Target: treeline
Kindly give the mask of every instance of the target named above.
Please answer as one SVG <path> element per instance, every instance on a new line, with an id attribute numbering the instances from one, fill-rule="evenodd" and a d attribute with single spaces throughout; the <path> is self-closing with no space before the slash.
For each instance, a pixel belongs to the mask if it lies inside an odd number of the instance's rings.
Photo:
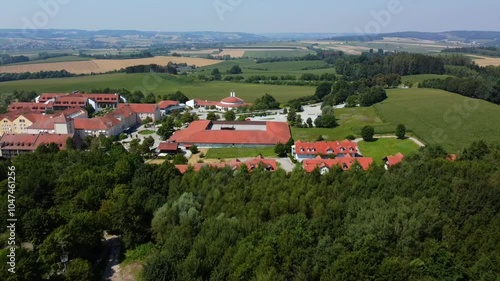
<path id="1" fill-rule="evenodd" d="M 12 64 L 26 62 L 30 61 L 29 57 L 21 55 L 22 56 L 13 56 L 5 54 L 1 54 L 3 55 L 0 55 L 0 65 L 3 65 Z"/>
<path id="2" fill-rule="evenodd" d="M 151 53 L 151 52 L 147 50 L 139 52 L 140 53 L 122 54 L 113 55 L 111 54 L 89 54 L 82 50 L 82 51 L 79 52 L 79 56 L 81 57 L 97 59 L 127 59 L 146 58 L 150 58 L 155 56 Z"/>
<path id="3" fill-rule="evenodd" d="M 143 65 L 139 65 L 127 67 L 123 71 L 128 74 L 133 73 L 143 73 L 156 72 L 161 73 L 174 74 L 174 75 L 178 74 L 178 68 L 181 67 L 188 67 L 187 63 L 176 64 L 169 62 L 166 66 L 156 65 L 158 64 Z"/>
<path id="4" fill-rule="evenodd" d="M 101 278 L 99 258 L 103 250 L 101 243 L 103 230 L 119 235 L 127 249 L 142 249 L 143 280 L 423 280 L 495 280 L 500 274 L 498 263 L 500 256 L 500 171 L 497 164 L 500 146 L 475 142 L 459 153 L 457 162 L 446 161 L 447 153 L 440 147 L 431 145 L 412 155 L 406 155 L 404 162 L 388 171 L 375 164 L 367 172 L 354 168 L 344 173 L 339 166 L 321 177 L 319 169 L 309 174 L 299 168 L 288 174 L 280 169 L 273 173 L 260 166 L 249 173 L 245 166 L 237 170 L 204 168 L 198 173 L 191 170 L 182 176 L 171 163 L 156 165 L 144 164 L 139 151 L 127 152 L 122 145 L 103 137 L 87 139 L 89 151 L 84 152 L 73 150 L 59 152 L 53 147 L 19 157 L 12 161 L 0 161 L 3 172 L 13 164 L 16 168 L 16 215 L 22 222 L 16 230 L 17 242 L 32 242 L 34 247 L 30 252 L 20 247 L 16 251 L 16 275 L 7 272 L 7 251 L 0 250 L 0 280 L 7 280 L 46 280 L 96 280 Z M 59 275 L 63 268 L 60 257 L 66 251 L 69 259 L 65 276 Z M 0 190 L 0 206 L 7 210 L 7 190 Z M 7 187 L 7 172 L 0 174 L 0 181 Z M 0 219 L 7 221 L 7 212 L 1 212 Z M 5 239 L 0 242 L 3 250 L 7 244 Z"/>
<path id="5" fill-rule="evenodd" d="M 379 74 L 396 74 L 401 76 L 423 74 L 445 74 L 445 65 L 442 58 L 419 54 L 399 53 L 387 53 L 383 54 L 379 53 L 364 53 L 359 56 L 350 56 L 340 59 L 335 62 L 335 66 L 337 74 L 343 75 L 350 80 L 355 80 L 365 78 L 371 78 Z"/>
<path id="6" fill-rule="evenodd" d="M 500 48 L 498 47 L 478 46 L 476 47 L 471 47 L 451 48 L 447 48 L 441 51 L 443 53 L 459 53 L 476 54 L 494 57 L 500 57 Z"/>
<path id="7" fill-rule="evenodd" d="M 454 78 L 450 77 L 446 79 L 434 79 L 426 80 L 419 84 L 419 88 L 431 88 L 440 89 L 451 92 L 456 93 L 468 97 L 481 99 L 495 103 L 500 105 L 500 81 L 495 85 L 490 87 L 486 81 L 480 79 L 466 78 Z"/>
<path id="8" fill-rule="evenodd" d="M 38 79 L 59 78 L 70 77 L 83 76 L 71 73 L 65 70 L 61 70 L 59 71 L 45 71 L 35 72 L 13 73 L 0 73 L 0 82 L 12 81 L 21 80 Z"/>
<path id="9" fill-rule="evenodd" d="M 279 62 L 290 61 L 315 61 L 324 60 L 328 63 L 331 63 L 337 59 L 337 58 L 344 57 L 344 52 L 340 51 L 328 50 L 310 49 L 316 52 L 316 54 L 309 54 L 304 56 L 292 57 L 282 57 L 262 58 L 256 59 L 256 64 L 265 63 Z"/>

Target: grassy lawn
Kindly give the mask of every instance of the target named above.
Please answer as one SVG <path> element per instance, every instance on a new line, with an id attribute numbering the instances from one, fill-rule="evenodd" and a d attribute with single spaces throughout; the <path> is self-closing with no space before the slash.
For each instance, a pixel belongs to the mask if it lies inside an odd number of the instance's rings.
<path id="1" fill-rule="evenodd" d="M 138 134 L 143 135 L 150 135 L 155 133 L 155 131 L 149 130 L 143 130 L 139 132 L 138 133 Z"/>
<path id="2" fill-rule="evenodd" d="M 220 81 L 212 82 L 192 82 L 186 79 L 177 79 L 171 80 L 163 79 L 164 75 L 158 75 L 158 80 L 148 74 L 110 74 L 78 77 L 47 79 L 13 81 L 0 83 L 0 94 L 5 93 L 10 93 L 16 90 L 24 90 L 29 91 L 34 90 L 39 93 L 48 92 L 59 92 L 66 93 L 78 90 L 87 92 L 93 89 L 111 88 L 116 89 L 124 88 L 132 91 L 137 90 L 141 90 L 146 93 L 152 92 L 158 95 L 173 93 L 179 89 L 190 98 L 194 98 L 206 100 L 220 100 L 223 98 L 228 97 L 231 90 L 235 90 L 237 96 L 249 102 L 253 102 L 258 98 L 267 93 L 272 95 L 279 101 L 283 103 L 295 98 L 306 96 L 314 94 L 315 87 L 305 86 L 283 86 L 258 84 L 236 83 Z"/>
<path id="3" fill-rule="evenodd" d="M 472 99 L 456 94 L 440 90 L 411 88 L 413 89 L 397 89 L 387 90 L 389 99 L 373 106 L 383 120 L 391 124 L 397 124 L 402 123 L 420 139 L 428 143 L 440 144 L 451 153 L 455 152 L 477 140 L 484 140 L 491 143 L 496 142 L 500 139 L 500 126 L 495 121 L 500 120 L 500 106 L 481 100 Z"/>
<path id="4" fill-rule="evenodd" d="M 244 158 L 257 157 L 260 153 L 264 157 L 276 157 L 276 153 L 274 151 L 274 147 L 247 148 L 236 147 L 234 148 L 213 148 L 209 149 L 206 155 L 206 159 L 225 159 L 240 158 Z"/>
<path id="5" fill-rule="evenodd" d="M 292 128 L 292 132 L 294 140 L 311 141 L 315 141 L 320 135 L 327 140 L 344 140 L 349 135 L 354 135 L 358 137 L 360 136 L 362 128 L 367 125 L 373 126 L 375 129 L 377 134 L 394 133 L 395 129 L 395 126 L 383 121 L 377 114 L 377 113 L 373 107 L 361 108 L 352 108 L 336 109 L 335 114 L 338 120 L 339 126 L 336 128 L 331 129 L 319 128 Z"/>
<path id="6" fill-rule="evenodd" d="M 372 142 L 366 142 L 362 141 L 358 143 L 359 151 L 366 157 L 372 157 L 376 163 L 380 164 L 383 163 L 383 158 L 390 155 L 394 155 L 400 152 L 405 155 L 415 152 L 419 151 L 419 146 L 409 139 L 401 140 L 389 138 L 382 138 Z"/>

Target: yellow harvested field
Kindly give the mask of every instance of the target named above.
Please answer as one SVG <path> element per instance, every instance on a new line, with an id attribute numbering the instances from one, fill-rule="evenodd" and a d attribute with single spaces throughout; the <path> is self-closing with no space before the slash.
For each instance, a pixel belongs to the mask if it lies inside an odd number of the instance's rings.
<path id="1" fill-rule="evenodd" d="M 474 62 L 480 66 L 500 66 L 500 58 L 495 58 L 480 56 L 475 55 L 473 56 L 478 58 L 479 59 L 474 59 Z"/>
<path id="2" fill-rule="evenodd" d="M 140 65 L 156 64 L 161 65 L 166 65 L 170 62 L 175 63 L 186 63 L 189 65 L 194 65 L 201 67 L 219 63 L 222 61 L 199 58 L 173 57 L 162 56 L 157 57 L 137 59 L 109 60 L 101 60 L 79 61 L 69 62 L 47 63 L 36 64 L 18 65 L 4 66 L 0 67 L 0 73 L 15 73 L 32 72 L 65 70 L 71 73 L 79 74 L 102 73 L 118 70 L 131 66 Z"/>
<path id="3" fill-rule="evenodd" d="M 219 49 L 208 49 L 204 50 L 173 50 L 172 53 L 185 54 L 199 54 L 208 55 L 219 51 Z"/>

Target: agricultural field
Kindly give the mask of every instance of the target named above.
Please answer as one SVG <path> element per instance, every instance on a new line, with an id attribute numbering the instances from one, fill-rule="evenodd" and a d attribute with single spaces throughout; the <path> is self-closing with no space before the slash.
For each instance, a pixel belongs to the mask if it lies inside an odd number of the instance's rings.
<path id="1" fill-rule="evenodd" d="M 420 147 L 412 141 L 408 139 L 401 140 L 393 138 L 381 138 L 371 142 L 360 141 L 358 144 L 358 147 L 363 156 L 370 157 L 374 159 L 375 163 L 380 164 L 384 163 L 383 158 L 390 155 L 394 155 L 400 152 L 405 156 L 418 151 Z"/>
<path id="2" fill-rule="evenodd" d="M 234 148 L 210 148 L 206 154 L 206 159 L 227 159 L 242 158 L 246 158 L 257 157 L 260 153 L 264 157 L 276 157 L 276 153 L 274 151 L 274 147 L 247 148 L 236 147 Z"/>
<path id="3" fill-rule="evenodd" d="M 455 152 L 461 149 L 464 145 L 480 139 L 490 142 L 497 142 L 500 138 L 500 126 L 493 120 L 500 120 L 500 106 L 482 100 L 472 99 L 441 90 L 412 88 L 387 90 L 389 98 L 385 101 L 374 106 L 381 119 L 388 124 L 397 124 L 401 123 L 417 137 L 427 143 L 439 144 L 451 152 Z"/>
<path id="4" fill-rule="evenodd" d="M 261 63 L 259 64 L 252 60 L 248 59 L 238 59 L 240 60 L 225 61 L 218 64 L 204 67 L 197 69 L 196 74 L 210 75 L 213 69 L 218 68 L 221 72 L 223 77 L 230 74 L 226 73 L 235 65 L 239 65 L 243 72 L 240 76 L 247 77 L 258 75 L 271 76 L 293 75 L 298 78 L 303 74 L 310 73 L 320 75 L 326 73 L 335 73 L 335 69 L 322 61 L 289 61 L 283 62 Z"/>
<path id="5" fill-rule="evenodd" d="M 307 55 L 312 53 L 314 53 L 309 50 L 299 49 L 266 49 L 268 50 L 263 49 L 261 50 L 249 50 L 245 51 L 243 57 L 254 58 L 262 58 L 285 57 L 298 57 Z"/>
<path id="6" fill-rule="evenodd" d="M 67 62 L 82 61 L 87 61 L 91 60 L 91 58 L 76 56 L 63 56 L 61 57 L 57 57 L 41 60 L 34 60 L 27 62 L 20 63 L 14 64 L 10 64 L 10 66 L 11 66 L 18 65 L 16 66 L 25 65 L 35 64 L 48 63 Z"/>
<path id="7" fill-rule="evenodd" d="M 220 81 L 214 82 L 194 82 L 187 78 L 167 79 L 165 75 L 159 74 L 155 76 L 148 74 L 129 74 L 120 73 L 116 74 L 99 75 L 65 78 L 61 78 L 4 82 L 0 83 L 0 94 L 5 93 L 10 93 L 16 90 L 35 91 L 39 93 L 48 92 L 71 92 L 76 90 L 83 91 L 89 91 L 93 89 L 111 88 L 118 89 L 124 88 L 132 91 L 139 90 L 147 93 L 152 92 L 158 95 L 168 94 L 173 93 L 179 90 L 191 98 L 210 100 L 220 100 L 228 96 L 231 90 L 234 90 L 238 96 L 249 102 L 253 102 L 257 98 L 267 93 L 272 95 L 280 102 L 285 103 L 291 99 L 314 94 L 315 88 L 307 86 L 283 86 L 259 84 L 236 83 Z"/>
<path id="8" fill-rule="evenodd" d="M 474 62 L 480 66 L 500 66 L 500 58 L 495 58 L 491 57 L 481 56 L 474 55 L 475 59 L 474 58 Z"/>
<path id="9" fill-rule="evenodd" d="M 79 74 L 104 73 L 122 69 L 131 66 L 153 64 L 166 65 L 170 62 L 177 63 L 187 63 L 188 65 L 205 66 L 220 63 L 220 60 L 212 60 L 200 58 L 170 57 L 164 56 L 159 56 L 159 57 L 135 59 L 109 60 L 72 61 L 68 62 L 43 63 L 20 65 L 16 65 L 0 66 L 0 72 L 9 73 L 37 72 L 44 71 L 52 71 L 65 70 L 71 73 Z"/>
<path id="10" fill-rule="evenodd" d="M 450 45 L 448 46 L 440 42 L 436 42 L 428 40 L 423 40 L 408 38 L 384 38 L 384 40 L 368 41 L 369 42 L 351 41 L 347 42 L 339 41 L 304 41 L 301 43 L 314 44 L 318 44 L 318 47 L 324 49 L 332 49 L 339 50 L 352 55 L 358 55 L 371 49 L 377 50 L 378 49 L 382 49 L 386 51 L 402 51 L 414 53 L 435 53 L 439 52 L 447 47 L 452 47 L 456 45 Z"/>

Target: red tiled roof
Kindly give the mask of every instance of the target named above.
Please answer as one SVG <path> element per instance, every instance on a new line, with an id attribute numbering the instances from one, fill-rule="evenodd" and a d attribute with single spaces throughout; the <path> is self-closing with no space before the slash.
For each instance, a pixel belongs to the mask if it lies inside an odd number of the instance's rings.
<path id="1" fill-rule="evenodd" d="M 164 101 L 162 101 L 158 103 L 158 107 L 163 110 L 164 109 L 165 109 L 172 106 L 176 106 L 180 105 L 180 102 L 176 101 L 168 100 Z"/>
<path id="2" fill-rule="evenodd" d="M 245 103 L 244 100 L 241 99 L 236 97 L 228 97 L 223 99 L 222 98 L 221 103 L 228 104 L 240 104 Z"/>
<path id="3" fill-rule="evenodd" d="M 212 101 L 195 100 L 195 104 L 200 106 L 202 107 L 213 106 L 217 106 L 225 108 L 230 107 L 234 108 L 237 107 L 251 106 L 253 104 L 249 103 L 231 104 L 223 104 L 222 102 Z"/>
<path id="4" fill-rule="evenodd" d="M 152 114 L 156 112 L 159 108 L 157 104 L 119 104 L 118 108 L 129 107 L 135 112 L 138 113 L 147 113 Z"/>
<path id="5" fill-rule="evenodd" d="M 63 115 L 66 117 L 71 116 L 69 115 L 74 115 L 78 114 L 79 115 L 84 115 L 88 113 L 84 110 L 80 108 L 69 108 L 62 111 L 56 113 L 56 114 Z"/>
<path id="6" fill-rule="evenodd" d="M 15 150 L 34 151 L 36 148 L 35 144 L 37 139 L 39 135 L 35 134 L 4 134 L 0 139 L 0 146 L 2 150 Z"/>
<path id="7" fill-rule="evenodd" d="M 42 93 L 38 101 L 40 103 L 44 103 L 51 99 L 52 99 L 68 95 L 69 94 L 63 93 Z"/>
<path id="8" fill-rule="evenodd" d="M 29 109 L 32 111 L 40 112 L 44 112 L 48 109 L 52 109 L 52 104 L 45 104 L 30 102 L 12 102 L 9 107 L 9 111 L 14 111 L 24 109 Z"/>
<path id="9" fill-rule="evenodd" d="M 119 100 L 120 96 L 117 94 L 106 94 L 94 93 L 92 94 L 74 94 L 76 95 L 80 95 L 83 97 L 85 97 L 90 98 L 99 103 L 117 103 Z"/>
<path id="10" fill-rule="evenodd" d="M 363 157 L 351 157 L 350 155 L 346 155 L 346 157 L 331 159 L 323 159 L 319 156 L 314 159 L 307 159 L 303 161 L 303 167 L 306 172 L 311 172 L 317 167 L 322 168 L 326 167 L 331 168 L 338 165 L 344 170 L 349 170 L 355 162 L 359 163 L 363 170 L 367 170 L 373 162 L 373 158 Z"/>
<path id="11" fill-rule="evenodd" d="M 59 97 L 55 100 L 54 105 L 71 106 L 85 106 L 89 99 L 90 98 L 84 97 L 80 97 L 72 95 L 68 96 L 63 96 Z"/>
<path id="12" fill-rule="evenodd" d="M 345 140 L 340 142 L 336 141 L 332 142 L 313 142 L 315 143 L 297 141 L 295 144 L 295 150 L 298 155 L 333 154 L 357 154 L 358 152 L 357 143 L 347 140 Z"/>
<path id="13" fill-rule="evenodd" d="M 73 134 L 40 134 L 35 144 L 35 149 L 41 145 L 45 144 L 46 145 L 51 144 L 49 143 L 54 143 L 58 145 L 60 150 L 65 150 L 66 148 L 66 140 L 69 138 L 73 138 Z"/>
<path id="14" fill-rule="evenodd" d="M 66 149 L 66 142 L 67 138 L 72 138 L 74 135 L 52 134 L 4 134 L 0 139 L 0 146 L 2 150 L 14 150 L 33 151 L 37 149 L 40 145 L 45 144 L 55 143 L 59 146 L 60 150 Z"/>
<path id="15" fill-rule="evenodd" d="M 136 114 L 136 113 L 133 109 L 128 106 L 122 106 L 109 113 L 108 116 L 112 116 L 116 118 L 117 116 L 121 116 L 123 118 L 127 118 L 131 116 L 132 115 Z"/>
<path id="16" fill-rule="evenodd" d="M 177 131 L 168 141 L 186 144 L 236 144 L 274 145 L 278 143 L 278 142 L 285 143 L 291 138 L 290 126 L 284 122 L 265 122 L 266 126 L 266 131 L 248 130 L 210 130 L 209 127 L 212 123 L 211 121 L 205 120 L 193 122 L 186 130 Z M 245 125 L 251 126 L 261 122 L 245 122 Z M 230 124 L 233 122 L 224 122 Z"/>
<path id="17" fill-rule="evenodd" d="M 399 153 L 394 156 L 387 156 L 386 158 L 386 162 L 389 167 L 396 165 L 402 161 L 404 157 L 404 155 L 400 153 Z"/>
<path id="18" fill-rule="evenodd" d="M 161 142 L 158 148 L 159 151 L 177 151 L 179 146 L 179 144 L 177 143 L 171 143 Z"/>
<path id="19" fill-rule="evenodd" d="M 75 130 L 85 130 L 90 131 L 107 130 L 112 127 L 117 125 L 121 122 L 119 120 L 113 117 L 109 116 L 103 116 L 105 117 L 100 117 L 89 119 L 82 118 L 74 119 L 74 126 Z"/>
<path id="20" fill-rule="evenodd" d="M 66 123 L 68 122 L 67 118 L 63 115 L 55 116 L 57 115 L 46 115 L 41 118 L 28 127 L 28 129 L 49 130 L 54 130 L 55 128 L 55 124 L 62 123 Z"/>

